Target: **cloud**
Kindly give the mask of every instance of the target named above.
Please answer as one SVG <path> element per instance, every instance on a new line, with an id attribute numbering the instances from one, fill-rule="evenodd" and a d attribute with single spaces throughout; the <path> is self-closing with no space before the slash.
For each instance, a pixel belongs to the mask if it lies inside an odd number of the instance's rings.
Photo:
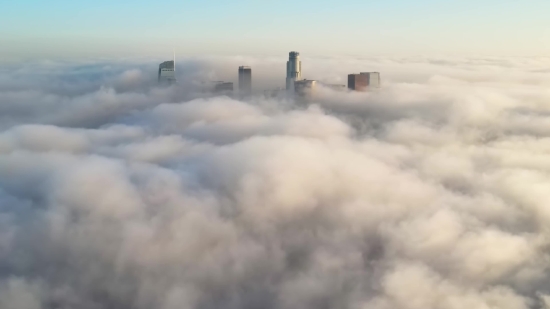
<path id="1" fill-rule="evenodd" d="M 304 59 L 310 74 L 328 82 L 341 82 L 346 73 L 371 70 L 383 71 L 383 86 L 379 91 L 356 93 L 320 89 L 312 102 L 302 105 L 285 98 L 269 98 L 259 93 L 247 99 L 203 93 L 197 80 L 234 78 L 236 65 L 253 64 L 258 89 L 278 86 L 281 60 L 268 58 L 225 58 L 181 60 L 180 85 L 164 88 L 156 86 L 155 65 L 139 63 L 34 63 L 35 69 L 4 65 L 0 75 L 0 308 L 72 308 L 95 309 L 120 308 L 249 308 L 318 308 L 409 309 L 500 308 L 509 309 L 548 308 L 550 289 L 548 278 L 550 141 L 548 78 L 540 72 L 550 63 L 544 58 L 432 58 Z"/>

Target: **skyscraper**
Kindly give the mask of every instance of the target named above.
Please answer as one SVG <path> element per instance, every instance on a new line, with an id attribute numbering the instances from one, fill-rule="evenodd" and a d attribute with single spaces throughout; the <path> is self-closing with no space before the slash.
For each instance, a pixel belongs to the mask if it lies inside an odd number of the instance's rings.
<path id="1" fill-rule="evenodd" d="M 252 83 L 252 77 L 251 68 L 247 66 L 240 66 L 239 69 L 238 73 L 239 81 L 239 91 L 243 94 L 249 94 L 251 93 Z"/>
<path id="2" fill-rule="evenodd" d="M 371 88 L 379 88 L 380 86 L 380 73 L 378 72 L 361 72 L 360 74 L 369 76 L 368 77 L 368 87 Z"/>
<path id="3" fill-rule="evenodd" d="M 296 95 L 303 98 L 310 99 L 314 96 L 317 84 L 317 80 L 309 80 L 305 79 L 303 80 L 295 81 L 295 85 L 294 87 Z"/>
<path id="4" fill-rule="evenodd" d="M 174 54 L 174 60 L 170 61 L 165 61 L 159 65 L 158 76 L 158 82 L 160 83 L 167 84 L 171 84 L 175 82 L 176 81 L 175 72 L 175 52 Z"/>
<path id="5" fill-rule="evenodd" d="M 231 82 L 225 82 L 219 81 L 221 82 L 215 82 L 214 88 L 214 92 L 219 93 L 226 93 L 228 94 L 233 92 L 233 83 Z"/>
<path id="6" fill-rule="evenodd" d="M 366 91 L 367 86 L 368 84 L 367 77 L 366 75 L 356 74 L 349 74 L 348 77 L 348 87 L 350 90 L 359 91 Z"/>
<path id="7" fill-rule="evenodd" d="M 348 88 L 352 90 L 359 91 L 365 91 L 370 88 L 379 88 L 380 84 L 380 72 L 363 72 L 359 74 L 348 74 Z"/>
<path id="8" fill-rule="evenodd" d="M 301 62 L 299 56 L 299 52 L 297 52 L 293 51 L 289 53 L 289 61 L 287 62 L 287 66 L 286 87 L 287 91 L 294 92 L 294 84 L 296 80 L 300 80 L 302 78 L 301 69 Z"/>

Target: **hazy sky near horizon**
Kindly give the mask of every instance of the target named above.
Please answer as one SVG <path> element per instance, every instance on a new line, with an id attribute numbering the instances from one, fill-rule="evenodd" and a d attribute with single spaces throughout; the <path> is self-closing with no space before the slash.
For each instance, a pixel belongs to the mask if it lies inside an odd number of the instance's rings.
<path id="1" fill-rule="evenodd" d="M 216 54 L 277 54 L 291 50 L 320 55 L 409 54 L 437 54 L 550 55 L 550 21 L 547 17 L 550 7 L 550 1 L 544 0 L 478 0 L 446 1 L 424 0 L 409 1 L 401 0 L 373 1 L 369 0 L 265 1 L 239 0 L 230 1 L 120 0 L 73 1 L 65 0 L 20 0 L 0 2 L 0 57 L 129 56 L 162 55 L 175 48 L 183 55 Z"/>

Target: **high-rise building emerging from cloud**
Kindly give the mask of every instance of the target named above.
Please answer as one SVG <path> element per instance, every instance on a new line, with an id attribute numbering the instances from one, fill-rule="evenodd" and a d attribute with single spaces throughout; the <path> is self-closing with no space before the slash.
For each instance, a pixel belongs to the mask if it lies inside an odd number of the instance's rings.
<path id="1" fill-rule="evenodd" d="M 380 88 L 380 72 L 362 72 L 359 74 L 348 74 L 348 88 L 352 90 L 359 91 L 365 91 L 371 88 Z"/>
<path id="2" fill-rule="evenodd" d="M 293 51 L 289 53 L 289 59 L 287 63 L 287 67 L 286 86 L 287 91 L 294 92 L 294 84 L 296 80 L 300 80 L 302 76 L 301 71 L 301 62 L 299 56 L 299 52 L 297 52 Z"/>
<path id="3" fill-rule="evenodd" d="M 252 89 L 252 77 L 251 68 L 247 66 L 240 66 L 239 69 L 238 73 L 239 85 L 239 91 L 243 94 L 250 94 Z"/>
<path id="4" fill-rule="evenodd" d="M 219 93 L 224 93 L 228 94 L 233 92 L 234 89 L 233 84 L 232 82 L 228 82 L 218 81 L 220 82 L 215 82 L 214 87 L 214 92 Z"/>
<path id="5" fill-rule="evenodd" d="M 314 96 L 317 84 L 317 80 L 309 80 L 305 79 L 303 80 L 295 81 L 294 86 L 295 92 L 297 96 L 304 98 L 310 99 Z"/>
<path id="6" fill-rule="evenodd" d="M 166 61 L 162 63 L 159 65 L 158 76 L 158 82 L 160 83 L 167 84 L 171 84 L 175 82 L 176 82 L 175 71 L 175 57 L 174 60 L 170 61 Z"/>
<path id="7" fill-rule="evenodd" d="M 380 86 L 380 73 L 378 72 L 362 72 L 359 74 L 368 76 L 367 80 L 368 82 L 368 87 L 371 88 L 379 88 Z"/>
<path id="8" fill-rule="evenodd" d="M 358 74 L 349 74 L 348 77 L 348 87 L 350 90 L 359 91 L 366 91 L 367 86 L 368 84 L 366 75 Z"/>

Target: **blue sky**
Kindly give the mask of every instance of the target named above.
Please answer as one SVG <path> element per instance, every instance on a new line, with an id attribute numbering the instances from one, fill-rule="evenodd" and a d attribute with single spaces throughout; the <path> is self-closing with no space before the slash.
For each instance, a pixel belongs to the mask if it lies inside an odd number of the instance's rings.
<path id="1" fill-rule="evenodd" d="M 175 47 L 180 54 L 243 54 L 274 54 L 294 50 L 320 55 L 441 54 L 550 55 L 550 0 L 464 0 L 458 1 L 406 0 L 343 0 L 291 1 L 285 0 L 185 1 L 163 0 L 94 0 L 19 0 L 0 2 L 0 55 L 41 55 L 48 56 L 83 55 L 108 56 L 160 54 Z"/>

